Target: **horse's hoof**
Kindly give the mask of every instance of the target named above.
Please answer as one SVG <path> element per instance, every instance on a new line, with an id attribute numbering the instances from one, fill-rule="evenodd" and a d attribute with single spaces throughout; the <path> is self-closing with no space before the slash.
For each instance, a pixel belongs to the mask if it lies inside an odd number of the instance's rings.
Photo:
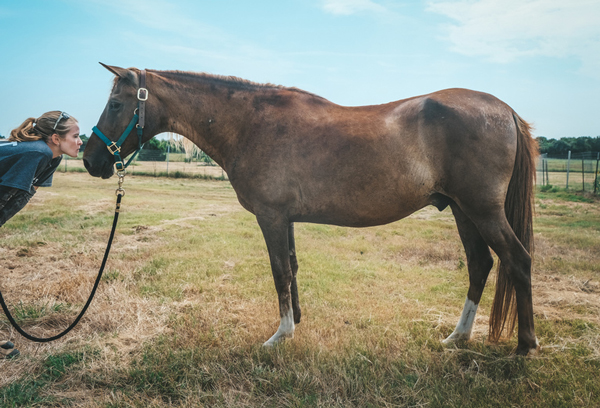
<path id="1" fill-rule="evenodd" d="M 442 343 L 446 345 L 450 345 L 455 343 L 464 342 L 468 341 L 470 339 L 470 335 L 469 335 L 465 333 L 454 333 L 453 331 L 453 333 L 446 338 L 446 339 L 442 340 Z"/>
<path id="2" fill-rule="evenodd" d="M 515 354 L 523 356 L 534 357 L 538 356 L 541 350 L 541 346 L 540 346 L 538 341 L 536 337 L 535 346 L 536 347 L 529 347 L 528 345 L 522 346 L 518 346 L 516 351 Z"/>
<path id="3" fill-rule="evenodd" d="M 268 348 L 272 348 L 281 343 L 286 339 L 284 338 L 280 338 L 279 340 L 273 341 L 269 340 L 264 343 L 263 342 L 263 347 Z"/>
<path id="4" fill-rule="evenodd" d="M 295 336 L 294 335 L 293 333 L 283 334 L 279 334 L 277 333 L 274 335 L 268 340 L 264 343 L 263 342 L 263 347 L 273 347 L 277 344 L 282 342 L 287 339 L 291 339 Z"/>

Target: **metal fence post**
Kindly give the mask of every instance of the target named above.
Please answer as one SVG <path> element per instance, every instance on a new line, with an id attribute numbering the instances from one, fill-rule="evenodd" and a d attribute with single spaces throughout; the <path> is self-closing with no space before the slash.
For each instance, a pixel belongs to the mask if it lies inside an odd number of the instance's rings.
<path id="1" fill-rule="evenodd" d="M 600 158 L 600 151 L 597 155 L 596 170 L 595 174 L 594 187 L 594 194 L 596 194 L 598 186 L 598 174 Z"/>
<path id="2" fill-rule="evenodd" d="M 541 161 L 542 167 L 541 172 L 542 170 L 542 186 L 544 186 L 546 185 L 545 176 L 545 170 L 544 172 L 545 166 L 545 160 L 542 155 Z"/>
<path id="3" fill-rule="evenodd" d="M 585 166 L 584 157 L 586 156 L 582 156 L 582 191 L 585 191 Z"/>
<path id="4" fill-rule="evenodd" d="M 167 145 L 167 149 L 166 164 L 166 170 L 167 178 L 169 175 L 169 164 L 170 146 L 170 141 Z"/>
<path id="5" fill-rule="evenodd" d="M 569 174 L 570 166 L 571 152 L 569 149 L 568 153 L 567 170 L 566 187 L 567 190 L 569 187 Z"/>

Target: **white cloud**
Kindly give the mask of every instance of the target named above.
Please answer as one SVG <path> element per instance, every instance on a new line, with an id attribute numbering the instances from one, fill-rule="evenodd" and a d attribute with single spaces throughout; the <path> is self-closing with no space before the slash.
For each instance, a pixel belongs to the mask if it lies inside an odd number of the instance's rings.
<path id="1" fill-rule="evenodd" d="M 452 46 L 453 51 L 466 55 L 481 56 L 493 62 L 508 63 L 522 57 L 530 56 L 563 57 L 575 56 L 582 61 L 584 70 L 592 70 L 600 68 L 600 2 L 593 0 L 458 0 L 454 1 L 431 1 L 428 5 L 428 11 L 444 15 L 456 22 L 445 27 L 445 33 Z"/>
<path id="2" fill-rule="evenodd" d="M 328 12 L 335 15 L 350 15 L 362 12 L 385 12 L 386 8 L 370 0 L 323 0 L 322 5 L 323 9 Z"/>

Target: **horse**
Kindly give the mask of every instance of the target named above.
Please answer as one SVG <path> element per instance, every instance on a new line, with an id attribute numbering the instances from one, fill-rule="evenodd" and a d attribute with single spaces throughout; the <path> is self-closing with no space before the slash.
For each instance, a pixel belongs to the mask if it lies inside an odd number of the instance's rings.
<path id="1" fill-rule="evenodd" d="M 113 142 L 123 133 L 124 141 L 119 151 L 125 157 L 138 148 L 138 134 L 142 143 L 160 133 L 171 132 L 183 135 L 194 143 L 224 169 L 241 205 L 255 216 L 265 240 L 278 299 L 280 322 L 278 329 L 263 345 L 270 346 L 292 337 L 301 317 L 297 280 L 298 265 L 294 237 L 294 223 L 316 223 L 350 227 L 370 227 L 397 221 L 428 205 L 443 209 L 450 206 L 466 254 L 469 284 L 463 311 L 453 332 L 445 339 L 444 343 L 469 340 L 483 290 L 494 263 L 490 249 L 499 257 L 496 290 L 490 315 L 488 341 L 497 342 L 503 334 L 510 336 L 518 322 L 517 355 L 535 354 L 539 347 L 534 328 L 531 280 L 533 241 L 532 221 L 537 145 L 531 134 L 531 127 L 512 108 L 492 95 L 467 89 L 448 89 L 380 105 L 344 107 L 304 90 L 203 73 L 151 70 L 101 65 L 116 75 L 109 99 L 83 153 L 84 166 L 93 177 L 110 178 L 114 173 L 115 157 L 95 132 L 99 128 Z M 127 125 L 140 100 L 145 100 L 146 115 L 142 136 Z"/>

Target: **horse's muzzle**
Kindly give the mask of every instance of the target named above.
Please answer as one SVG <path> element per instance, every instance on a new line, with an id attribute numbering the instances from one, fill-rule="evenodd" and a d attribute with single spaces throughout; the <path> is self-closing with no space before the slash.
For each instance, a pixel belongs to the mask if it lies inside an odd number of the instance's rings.
<path id="1" fill-rule="evenodd" d="M 84 157 L 83 160 L 84 165 L 90 175 L 94 177 L 100 177 L 104 179 L 110 178 L 114 173 L 114 169 L 113 164 L 107 161 L 103 161 L 102 163 L 98 163 L 94 164 L 88 158 Z"/>

